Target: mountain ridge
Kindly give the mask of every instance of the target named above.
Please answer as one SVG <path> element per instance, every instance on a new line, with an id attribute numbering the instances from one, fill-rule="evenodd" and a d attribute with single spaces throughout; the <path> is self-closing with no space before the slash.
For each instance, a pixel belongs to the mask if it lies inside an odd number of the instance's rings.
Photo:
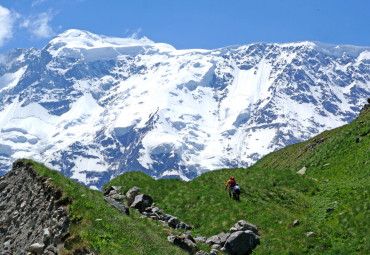
<path id="1" fill-rule="evenodd" d="M 156 178 L 179 177 L 187 181 L 206 171 L 229 167 L 247 167 L 267 153 L 293 143 L 305 140 L 321 132 L 344 124 L 354 119 L 370 92 L 370 68 L 368 48 L 336 46 L 317 51 L 314 43 L 282 44 L 255 44 L 211 50 L 178 50 L 162 44 L 124 46 L 118 50 L 111 44 L 104 45 L 103 36 L 97 36 L 97 46 L 82 41 L 82 48 L 61 46 L 61 52 L 51 48 L 58 41 L 57 37 L 41 50 L 17 50 L 0 55 L 0 168 L 3 174 L 10 168 L 10 162 L 18 158 L 27 157 L 40 161 L 93 188 L 101 188 L 102 184 L 122 172 L 140 170 Z M 70 30 L 65 33 L 78 34 L 82 31 Z M 332 55 L 324 53 L 329 48 Z M 118 39 L 107 39 L 116 43 Z M 134 44 L 138 40 L 130 38 Z"/>

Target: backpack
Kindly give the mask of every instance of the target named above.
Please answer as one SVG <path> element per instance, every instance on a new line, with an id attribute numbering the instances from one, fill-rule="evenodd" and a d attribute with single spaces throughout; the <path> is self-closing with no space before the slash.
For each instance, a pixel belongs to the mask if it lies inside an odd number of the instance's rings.
<path id="1" fill-rule="evenodd" d="M 239 186 L 235 186 L 234 190 L 235 189 L 236 190 L 240 190 L 240 187 Z"/>
<path id="2" fill-rule="evenodd" d="M 232 181 L 231 179 L 230 186 L 231 187 L 235 187 L 236 183 L 234 179 Z"/>

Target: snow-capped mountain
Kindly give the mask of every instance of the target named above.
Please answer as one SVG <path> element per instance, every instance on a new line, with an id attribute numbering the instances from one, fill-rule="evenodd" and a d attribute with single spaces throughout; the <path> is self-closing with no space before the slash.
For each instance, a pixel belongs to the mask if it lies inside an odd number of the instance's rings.
<path id="1" fill-rule="evenodd" d="M 247 167 L 267 153 L 293 143 L 305 140 L 321 132 L 344 124 L 354 119 L 370 94 L 370 47 L 336 46 L 312 42 L 277 44 L 260 43 L 209 50 L 178 50 L 167 44 L 154 43 L 148 39 L 112 38 L 77 30 L 69 30 L 51 40 L 44 49 L 17 49 L 0 55 L 0 168 L 3 173 L 9 170 L 12 162 L 18 158 L 33 158 L 90 187 L 100 187 L 108 180 L 123 172 L 138 170 L 157 178 L 179 177 L 188 180 L 206 171 L 232 167 Z"/>

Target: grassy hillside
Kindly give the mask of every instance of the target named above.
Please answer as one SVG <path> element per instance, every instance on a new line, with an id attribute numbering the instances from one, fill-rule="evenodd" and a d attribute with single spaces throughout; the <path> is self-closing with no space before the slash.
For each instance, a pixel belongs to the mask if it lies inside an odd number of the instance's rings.
<path id="1" fill-rule="evenodd" d="M 71 216 L 71 226 L 69 231 L 71 235 L 67 240 L 62 254 L 73 254 L 78 250 L 82 251 L 85 247 L 96 254 L 173 254 L 188 254 L 178 248 L 169 244 L 166 239 L 168 234 L 163 228 L 151 221 L 140 219 L 140 215 L 132 209 L 130 217 L 120 213 L 106 202 L 105 202 L 101 192 L 91 190 L 65 177 L 59 173 L 48 169 L 44 166 L 29 160 L 22 160 L 32 164 L 34 169 L 42 176 L 49 178 L 53 178 L 53 185 L 64 191 L 63 197 L 69 196 L 73 202 L 68 208 Z"/>
<path id="2" fill-rule="evenodd" d="M 195 227 L 192 231 L 193 235 L 199 234 L 209 236 L 226 231 L 241 218 L 259 226 L 262 244 L 255 249 L 255 254 L 366 254 L 370 250 L 369 241 L 370 228 L 369 224 L 370 146 L 369 136 L 370 128 L 370 107 L 366 106 L 357 120 L 350 124 L 324 133 L 308 141 L 290 146 L 268 155 L 248 169 L 232 169 L 209 172 L 189 182 L 184 182 L 177 180 L 155 180 L 140 172 L 125 173 L 104 186 L 117 185 L 124 186 L 124 192 L 136 184 L 143 193 L 150 194 L 158 206 L 166 212 Z M 224 188 L 229 177 L 234 175 L 242 190 L 240 203 L 230 200 Z M 308 167 L 305 176 L 295 173 L 304 166 Z M 294 219 L 299 219 L 300 225 L 296 227 L 292 226 Z M 356 144 L 356 137 L 362 138 L 360 142 Z M 306 232 L 315 232 L 307 237 Z M 327 213 L 328 207 L 335 209 Z"/>

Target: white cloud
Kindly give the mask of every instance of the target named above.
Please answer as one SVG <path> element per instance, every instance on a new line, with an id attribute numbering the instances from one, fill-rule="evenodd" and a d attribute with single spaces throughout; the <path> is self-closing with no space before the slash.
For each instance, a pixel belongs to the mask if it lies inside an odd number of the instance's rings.
<path id="1" fill-rule="evenodd" d="M 4 45 L 6 41 L 12 38 L 13 34 L 13 26 L 15 21 L 19 18 L 19 14 L 8 9 L 0 5 L 0 47 Z"/>
<path id="2" fill-rule="evenodd" d="M 138 39 L 138 37 L 142 30 L 142 28 L 139 28 L 135 30 L 130 36 L 130 38 L 137 39 Z"/>
<path id="3" fill-rule="evenodd" d="M 39 5 L 47 1 L 45 0 L 36 0 L 32 2 L 32 7 L 38 6 Z"/>
<path id="4" fill-rule="evenodd" d="M 30 33 L 37 38 L 49 38 L 55 35 L 55 34 L 53 30 L 49 23 L 53 18 L 52 14 L 48 13 L 41 13 L 36 16 L 25 19 L 24 20 L 21 25 L 21 27 L 27 28 Z"/>

